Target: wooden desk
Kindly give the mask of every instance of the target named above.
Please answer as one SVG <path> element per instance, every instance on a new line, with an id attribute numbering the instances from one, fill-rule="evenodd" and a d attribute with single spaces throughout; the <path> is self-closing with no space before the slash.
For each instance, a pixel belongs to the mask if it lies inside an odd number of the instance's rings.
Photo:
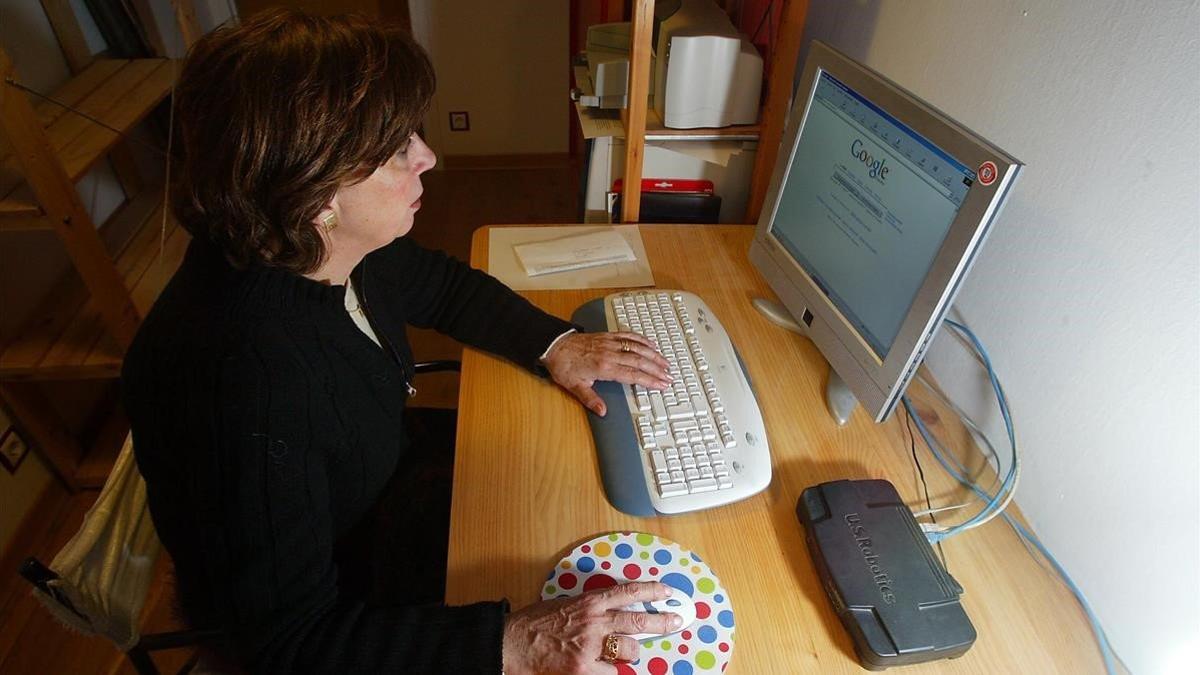
<path id="1" fill-rule="evenodd" d="M 505 361 L 468 348 L 463 361 L 448 568 L 447 600 L 451 605 L 505 596 L 518 608 L 535 601 L 548 570 L 574 545 L 598 533 L 617 530 L 644 531 L 665 536 L 702 555 L 728 590 L 737 616 L 736 646 L 729 673 L 861 673 L 850 641 L 821 589 L 793 509 L 801 491 L 812 484 L 844 478 L 888 478 L 910 504 L 923 503 L 904 428 L 896 418 L 877 426 L 859 409 L 846 427 L 838 428 L 824 409 L 823 388 L 828 368 L 810 341 L 776 327 L 751 308 L 752 297 L 773 295 L 746 258 L 754 227 L 646 225 L 641 230 L 658 287 L 697 292 L 717 314 L 740 351 L 756 387 L 771 446 L 775 474 L 768 489 L 748 500 L 721 508 L 672 517 L 634 518 L 617 511 L 606 502 L 585 411 L 570 395 Z M 1099 654 L 1082 613 L 1068 591 L 1027 553 L 1013 532 L 1000 519 L 944 543 L 949 570 L 965 588 L 964 605 L 978 632 L 977 642 L 963 658 L 920 666 L 921 672 L 988 673 L 1104 672 Z M 531 291 L 524 295 L 548 312 L 566 318 L 580 305 L 606 291 Z M 935 506 L 964 502 L 967 496 L 918 445 Z M 487 269 L 488 228 L 475 232 L 471 263 Z M 932 420 L 935 433 L 962 446 L 961 431 Z M 923 418 L 937 418 L 937 410 L 925 402 Z"/>

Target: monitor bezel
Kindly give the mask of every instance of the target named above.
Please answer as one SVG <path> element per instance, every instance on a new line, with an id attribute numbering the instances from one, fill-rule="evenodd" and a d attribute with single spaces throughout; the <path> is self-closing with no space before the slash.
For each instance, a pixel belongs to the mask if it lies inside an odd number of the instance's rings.
<path id="1" fill-rule="evenodd" d="M 791 111 L 749 255 L 788 310 L 797 318 L 812 313 L 806 331 L 861 404 L 877 422 L 887 418 L 914 373 L 998 213 L 1006 195 L 1020 171 L 1022 163 L 898 85 L 821 42 L 813 40 Z M 997 166 L 997 177 L 990 186 L 976 180 L 967 193 L 887 353 L 881 358 L 772 233 L 784 181 L 790 168 L 821 72 L 826 72 L 976 172 L 988 160 Z"/>

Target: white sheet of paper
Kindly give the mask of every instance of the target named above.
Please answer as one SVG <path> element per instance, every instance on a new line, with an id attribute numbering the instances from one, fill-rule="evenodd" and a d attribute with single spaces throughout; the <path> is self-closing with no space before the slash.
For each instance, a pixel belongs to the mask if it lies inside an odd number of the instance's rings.
<path id="1" fill-rule="evenodd" d="M 577 234 L 541 242 L 519 244 L 512 247 L 530 277 L 546 274 L 558 273 L 614 263 L 635 261 L 636 257 L 625 239 L 613 229 Z"/>
<path id="2" fill-rule="evenodd" d="M 514 290 L 598 289 L 647 287 L 655 285 L 642 239 L 637 225 L 573 225 L 569 226 L 495 227 L 489 228 L 488 272 Z M 575 235 L 593 233 L 602 231 L 616 231 L 627 243 L 637 259 L 630 262 L 622 262 L 554 274 L 531 277 L 526 274 L 514 250 L 515 245 L 547 241 Z"/>

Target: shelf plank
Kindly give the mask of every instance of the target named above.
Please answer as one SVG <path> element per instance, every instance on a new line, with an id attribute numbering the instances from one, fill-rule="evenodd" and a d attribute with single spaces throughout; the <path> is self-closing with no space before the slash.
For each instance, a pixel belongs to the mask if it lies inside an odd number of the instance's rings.
<path id="1" fill-rule="evenodd" d="M 40 207 L 35 203 L 28 201 L 17 199 L 0 199 L 0 218 L 8 218 L 38 216 L 42 214 Z M 0 229 L 4 226 L 0 224 Z"/>
<path id="2" fill-rule="evenodd" d="M 48 219 L 44 211 L 37 202 L 31 191 L 26 186 L 21 189 L 0 200 L 0 233 L 11 231 L 32 231 L 53 229 L 53 225 Z"/>
<path id="3" fill-rule="evenodd" d="M 648 107 L 645 131 L 646 136 L 669 136 L 683 140 L 696 137 L 726 136 L 745 137 L 758 137 L 762 129 L 761 124 L 747 125 L 735 125 L 723 127 L 684 129 L 669 128 L 664 125 L 657 111 Z"/>
<path id="4" fill-rule="evenodd" d="M 123 82 L 130 86 L 102 118 L 108 125 L 121 131 L 121 135 L 94 124 L 63 147 L 59 155 L 68 173 L 76 181 L 85 173 L 160 102 L 167 96 L 171 89 L 176 74 L 174 65 L 167 59 L 155 59 L 156 66 L 143 80 Z"/>

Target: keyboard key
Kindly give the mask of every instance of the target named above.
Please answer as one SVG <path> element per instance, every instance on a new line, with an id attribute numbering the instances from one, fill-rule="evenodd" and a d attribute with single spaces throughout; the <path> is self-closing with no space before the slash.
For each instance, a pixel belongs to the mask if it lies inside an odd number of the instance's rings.
<path id="1" fill-rule="evenodd" d="M 719 489 L 717 480 L 710 478 L 699 478 L 699 479 L 688 481 L 688 487 L 691 493 L 698 493 L 714 491 Z"/>
<path id="2" fill-rule="evenodd" d="M 674 483 L 662 484 L 658 487 L 660 495 L 665 498 L 675 496 L 689 494 L 689 489 L 686 483 L 681 482 L 679 483 Z"/>
<path id="3" fill-rule="evenodd" d="M 664 453 L 660 450 L 656 450 L 651 453 L 653 469 L 657 472 L 665 472 L 668 470 Z"/>
<path id="4" fill-rule="evenodd" d="M 666 408 L 661 395 L 655 392 L 650 394 L 650 400 L 652 408 L 652 412 L 653 416 L 656 421 L 665 421 L 667 418 Z"/>
<path id="5" fill-rule="evenodd" d="M 685 403 L 666 407 L 666 413 L 669 419 L 674 420 L 694 417 L 695 411 L 689 403 Z"/>

